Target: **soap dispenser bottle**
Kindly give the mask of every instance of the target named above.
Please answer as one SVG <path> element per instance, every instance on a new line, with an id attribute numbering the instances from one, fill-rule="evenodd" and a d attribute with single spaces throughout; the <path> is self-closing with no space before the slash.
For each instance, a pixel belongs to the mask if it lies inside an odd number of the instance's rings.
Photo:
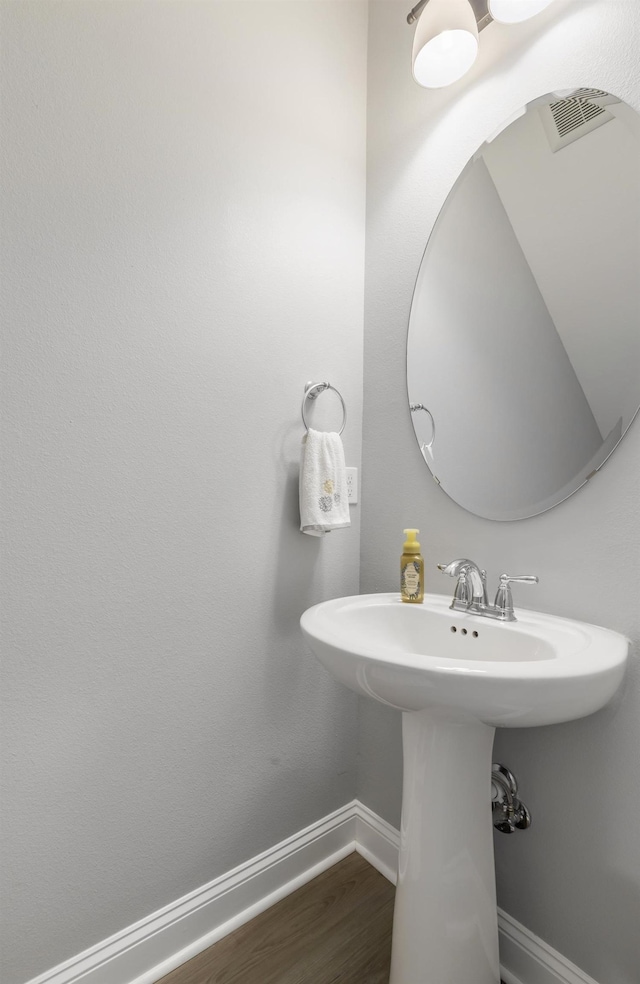
<path id="1" fill-rule="evenodd" d="M 407 528 L 404 532 L 406 538 L 401 559 L 401 598 L 403 602 L 412 603 L 422 603 L 424 596 L 424 565 L 423 558 L 420 552 L 420 545 L 416 538 L 420 530 Z"/>

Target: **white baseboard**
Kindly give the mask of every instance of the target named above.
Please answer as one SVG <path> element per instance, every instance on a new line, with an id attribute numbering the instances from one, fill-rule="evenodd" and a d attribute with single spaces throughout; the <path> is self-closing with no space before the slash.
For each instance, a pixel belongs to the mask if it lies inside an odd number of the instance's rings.
<path id="1" fill-rule="evenodd" d="M 345 857 L 356 849 L 356 802 L 354 801 L 242 865 L 78 955 L 31 980 L 30 984 L 151 984 Z"/>
<path id="2" fill-rule="evenodd" d="M 360 802 L 355 800 L 253 859 L 78 955 L 31 980 L 31 984 L 152 984 L 184 962 L 202 951 L 356 850 L 389 880 L 395 884 L 400 833 Z M 598 984 L 500 909 L 498 913 L 502 976 L 506 984 Z"/>
<path id="3" fill-rule="evenodd" d="M 400 836 L 398 831 L 359 801 L 355 801 L 356 813 L 356 850 L 361 855 L 391 882 L 395 885 L 397 880 L 397 866 Z"/>
<path id="4" fill-rule="evenodd" d="M 598 984 L 595 980 L 548 945 L 501 909 L 498 909 L 498 918 L 502 974 L 505 984 Z"/>

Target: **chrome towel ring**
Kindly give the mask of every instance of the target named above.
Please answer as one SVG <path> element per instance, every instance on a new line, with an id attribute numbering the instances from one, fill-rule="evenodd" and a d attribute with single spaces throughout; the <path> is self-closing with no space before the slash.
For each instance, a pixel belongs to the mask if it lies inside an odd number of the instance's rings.
<path id="1" fill-rule="evenodd" d="M 343 422 L 338 434 L 341 435 L 345 429 L 347 416 L 346 406 L 343 398 L 339 391 L 329 382 L 314 383 L 308 382 L 305 386 L 305 392 L 303 397 L 301 410 L 303 423 L 307 432 L 309 428 L 305 415 L 305 405 L 307 400 L 315 400 L 320 393 L 328 389 L 332 389 L 339 398 L 342 405 L 343 415 Z"/>

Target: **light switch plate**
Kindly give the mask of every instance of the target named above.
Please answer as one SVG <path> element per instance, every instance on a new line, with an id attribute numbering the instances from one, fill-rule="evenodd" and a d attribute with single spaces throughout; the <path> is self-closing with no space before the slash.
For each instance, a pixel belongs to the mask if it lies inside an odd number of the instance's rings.
<path id="1" fill-rule="evenodd" d="M 346 467 L 346 474 L 347 496 L 350 505 L 356 504 L 358 501 L 358 469 L 354 467 Z"/>

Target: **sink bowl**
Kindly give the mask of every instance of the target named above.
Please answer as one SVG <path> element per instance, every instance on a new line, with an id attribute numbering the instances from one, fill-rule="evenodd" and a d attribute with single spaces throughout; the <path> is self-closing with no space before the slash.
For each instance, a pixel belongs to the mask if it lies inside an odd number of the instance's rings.
<path id="1" fill-rule="evenodd" d="M 312 651 L 334 677 L 352 689 L 403 711 L 403 782 L 402 813 L 393 932 L 390 984 L 500 984 L 500 975 L 490 785 L 493 740 L 496 727 L 527 727 L 568 721 L 594 712 L 611 700 L 623 677 L 629 644 L 624 636 L 600 627 L 519 609 L 516 622 L 504 623 L 449 609 L 449 597 L 426 594 L 423 605 L 404 604 L 396 594 L 374 594 L 335 599 L 311 607 L 301 618 L 302 631 Z"/>
<path id="2" fill-rule="evenodd" d="M 374 594 L 328 600 L 307 610 L 301 618 L 301 628 L 314 654 L 337 679 L 354 690 L 405 711 L 439 707 L 456 716 L 470 716 L 494 727 L 526 727 L 564 722 L 593 713 L 609 702 L 623 678 L 629 643 L 621 634 L 597 626 L 519 609 L 516 622 L 500 623 L 480 616 L 451 611 L 449 596 L 425 595 L 424 605 L 405 604 L 394 594 Z"/>

